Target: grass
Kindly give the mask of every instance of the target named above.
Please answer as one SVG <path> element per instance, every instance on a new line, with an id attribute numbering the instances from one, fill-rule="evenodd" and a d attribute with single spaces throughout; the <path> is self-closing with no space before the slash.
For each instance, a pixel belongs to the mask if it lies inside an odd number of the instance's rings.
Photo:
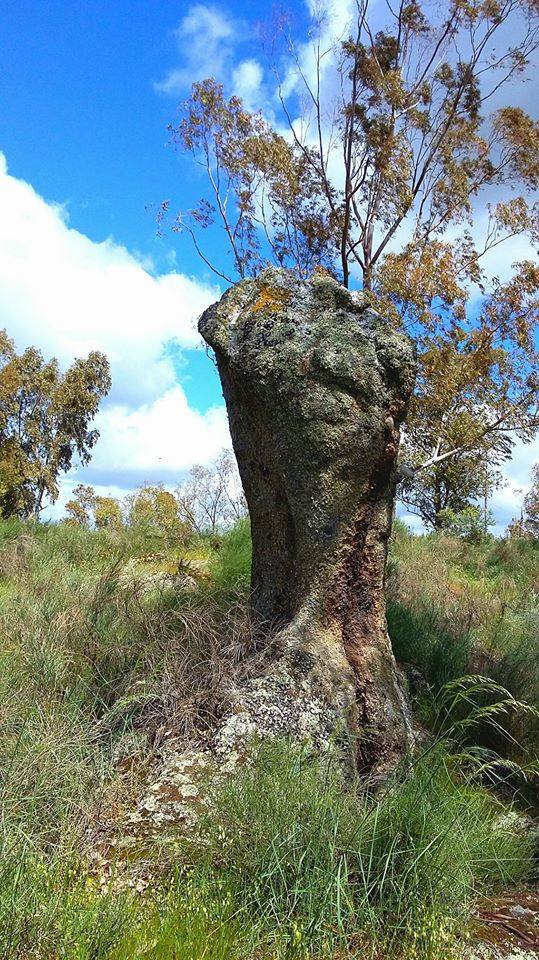
<path id="1" fill-rule="evenodd" d="M 99 889 L 96 880 L 66 851 L 51 862 L 29 854 L 16 861 L 3 859 L 0 910 L 1 942 L 11 944 L 4 957 L 62 957 L 89 960 L 152 958 L 159 960 L 224 960 L 228 958 L 333 958 L 361 955 L 440 960 L 454 955 L 473 900 L 524 878 L 530 866 L 530 843 L 504 823 L 504 807 L 460 773 L 444 744 L 416 763 L 413 777 L 404 776 L 375 799 L 343 785 L 329 758 L 317 759 L 283 742 L 260 746 L 254 764 L 211 792 L 209 809 L 194 837 L 180 845 L 168 875 L 142 896 Z"/>
<path id="2" fill-rule="evenodd" d="M 396 599 L 390 598 L 387 609 L 388 629 L 392 640 L 394 653 L 398 661 L 411 664 L 421 671 L 421 677 L 432 690 L 439 690 L 446 683 L 465 674 L 469 666 L 472 643 L 469 631 L 464 632 L 454 631 L 451 620 L 447 618 L 443 610 L 437 607 L 427 600 L 414 610 Z"/>
<path id="3" fill-rule="evenodd" d="M 121 938 L 112 952 L 110 960 L 132 960 L 143 957 L 150 960 L 243 960 L 248 956 L 249 948 L 255 941 L 245 908 L 235 908 L 233 895 L 215 876 L 177 871 L 171 875 L 166 885 L 159 890 L 142 920 L 132 931 Z"/>
<path id="4" fill-rule="evenodd" d="M 217 589 L 225 593 L 231 590 L 242 590 L 246 592 L 249 586 L 251 567 L 251 547 L 250 528 L 248 519 L 242 519 L 234 526 L 223 540 L 213 563 L 213 580 Z"/>
<path id="5" fill-rule="evenodd" d="M 517 699 L 525 701 L 539 711 L 539 544 L 528 541 L 496 541 L 492 539 L 476 546 L 438 534 L 424 537 L 414 537 L 398 523 L 393 542 L 389 570 L 388 626 L 396 658 L 414 668 L 410 673 L 413 693 L 419 708 L 427 706 L 443 685 L 467 674 L 481 674 L 506 688 Z M 507 715 L 497 728 L 477 725 L 474 730 L 475 741 L 511 759 L 522 760 L 528 753 L 538 759 L 539 725 L 537 712 L 515 712 Z"/>
<path id="6" fill-rule="evenodd" d="M 231 686 L 251 671 L 255 656 L 246 601 L 250 562 L 249 529 L 245 522 L 218 539 L 203 538 L 161 556 L 128 531 L 85 531 L 69 524 L 45 525 L 9 521 L 0 525 L 0 960 L 126 960 L 133 957 L 174 960 L 331 960 L 359 954 L 440 960 L 450 957 L 476 897 L 520 880 L 531 866 L 529 845 L 503 823 L 504 806 L 480 785 L 469 747 L 489 746 L 521 760 L 523 748 L 536 745 L 536 718 L 531 711 L 497 713 L 498 728 L 483 711 L 501 695 L 494 685 L 450 717 L 466 726 L 458 750 L 447 743 L 432 748 L 380 796 L 343 785 L 329 759 L 317 760 L 283 743 L 259 748 L 256 763 L 215 791 L 196 837 L 157 854 L 156 878 L 141 892 L 114 883 L 102 884 L 92 855 L 100 823 L 123 815 L 139 790 L 146 764 L 168 730 L 187 737 L 214 724 L 229 703 Z M 472 669 L 503 683 L 515 697 L 537 704 L 539 693 L 537 658 L 537 552 L 528 544 L 465 545 L 445 538 L 414 538 L 401 529 L 392 546 L 389 623 L 396 655 L 416 667 L 418 705 L 434 726 L 453 682 Z"/>
<path id="7" fill-rule="evenodd" d="M 190 851 L 194 862 L 224 878 L 229 889 L 238 890 L 238 904 L 248 904 L 249 915 L 258 919 L 262 935 L 271 940 L 274 931 L 287 932 L 290 942 L 299 936 L 306 950 L 317 956 L 333 957 L 359 943 L 373 955 L 433 957 L 444 956 L 475 897 L 522 878 L 529 867 L 529 843 L 502 826 L 500 805 L 486 792 L 458 774 L 445 744 L 441 743 L 423 759 L 417 760 L 412 777 L 404 774 L 381 795 L 374 798 L 345 787 L 330 760 L 316 760 L 300 749 L 283 744 L 261 745 L 255 765 L 213 791 L 209 811 L 200 828 L 199 845 Z"/>
<path id="8" fill-rule="evenodd" d="M 71 960 L 105 960 L 133 924 L 139 908 L 133 895 L 101 891 L 89 873 L 87 867 L 73 849 L 64 845 L 52 857 L 36 854 L 30 842 L 25 846 L 16 846 L 10 850 L 2 849 L 0 873 L 0 959 L 5 960 L 22 957 L 65 958 Z"/>

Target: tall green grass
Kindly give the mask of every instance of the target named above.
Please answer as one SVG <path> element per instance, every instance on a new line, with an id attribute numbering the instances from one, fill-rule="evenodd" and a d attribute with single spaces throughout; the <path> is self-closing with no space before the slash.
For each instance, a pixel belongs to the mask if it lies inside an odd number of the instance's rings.
<path id="1" fill-rule="evenodd" d="M 395 656 L 398 661 L 411 664 L 419 668 L 423 679 L 433 691 L 437 691 L 448 682 L 465 674 L 468 669 L 472 644 L 470 633 L 454 633 L 442 610 L 427 603 L 414 610 L 395 599 L 389 599 L 387 607 L 388 628 Z"/>
<path id="2" fill-rule="evenodd" d="M 168 728 L 187 737 L 211 727 L 228 706 L 231 687 L 250 672 L 254 650 L 246 602 L 250 569 L 250 528 L 243 522 L 220 539 L 187 545 L 185 568 L 189 574 L 189 556 L 207 557 L 194 578 L 159 572 L 141 555 L 145 547 L 128 531 L 84 531 L 72 525 L 0 523 L 0 960 L 172 960 L 306 960 L 337 960 L 358 954 L 446 960 L 476 896 L 519 880 L 529 867 L 529 844 L 503 824 L 504 808 L 474 781 L 481 762 L 460 745 L 461 760 L 451 756 L 451 748 L 438 746 L 376 797 L 342 782 L 334 764 L 282 743 L 261 747 L 254 763 L 212 792 L 197 836 L 156 854 L 156 878 L 140 895 L 116 880 L 102 884 L 90 864 L 99 825 L 119 817 L 140 791 L 145 763 Z M 394 545 L 390 628 L 401 657 L 422 667 L 435 711 L 446 682 L 461 674 L 480 646 L 489 674 L 513 664 L 507 683 L 515 697 L 537 694 L 531 666 L 534 566 L 523 553 L 523 583 L 519 586 L 510 575 L 516 553 L 496 547 L 471 555 L 453 542 L 409 538 Z M 531 737 L 532 714 L 515 715 L 510 729 L 519 743 Z M 492 724 L 470 726 L 468 744 L 483 743 Z M 178 551 L 160 567 L 175 571 Z M 486 705 L 477 698 L 470 711 Z"/>
<path id="3" fill-rule="evenodd" d="M 249 586 L 251 570 L 251 539 L 249 518 L 244 518 L 236 523 L 223 537 L 214 561 L 212 571 L 214 583 L 217 589 L 226 593 L 232 590 L 247 592 Z"/>
<path id="4" fill-rule="evenodd" d="M 221 878 L 239 911 L 246 908 L 262 944 L 278 943 L 283 951 L 302 945 L 306 956 L 352 956 L 360 946 L 366 956 L 420 957 L 424 959 L 447 957 L 467 919 L 474 898 L 520 879 L 529 871 L 530 843 L 503 824 L 503 807 L 462 773 L 443 742 L 415 763 L 412 777 L 404 774 L 374 798 L 345 784 L 330 759 L 313 758 L 303 749 L 281 743 L 261 744 L 254 764 L 211 791 L 208 812 L 201 822 L 199 835 L 186 852 L 194 866 Z"/>
<path id="5" fill-rule="evenodd" d="M 0 847 L 0 960 L 36 958 L 45 960 L 106 960 L 136 920 L 140 907 L 130 893 L 102 890 L 74 846 L 64 841 L 57 851 L 46 856 L 36 852 L 29 837 L 26 845 L 10 847 L 4 842 Z"/>
<path id="6" fill-rule="evenodd" d="M 444 685 L 466 674 L 479 674 L 506 688 L 515 699 L 527 701 L 536 711 L 508 713 L 497 726 L 476 724 L 473 729 L 473 743 L 490 748 L 510 760 L 539 759 L 539 543 L 518 540 L 496 541 L 490 539 L 477 546 L 440 534 L 415 538 L 398 523 L 390 556 L 389 575 L 388 627 L 396 659 L 411 666 L 412 691 L 427 717 L 431 712 L 430 703 Z M 481 695 L 485 708 L 491 701 L 491 694 L 484 688 Z M 532 802 L 538 791 L 536 784 L 527 789 Z"/>
<path id="7" fill-rule="evenodd" d="M 4 946 L 3 960 L 26 957 L 76 960 L 214 960 L 258 958 L 277 960 L 337 960 L 349 956 L 447 960 L 462 943 L 473 900 L 524 878 L 530 866 L 530 843 L 509 826 L 504 807 L 464 776 L 442 744 L 416 763 L 413 776 L 401 776 L 377 798 L 344 783 L 330 758 L 314 758 L 303 749 L 280 742 L 260 745 L 254 763 L 210 791 L 209 805 L 196 834 L 176 848 L 177 866 L 140 897 L 111 888 L 100 891 L 98 883 L 67 849 L 50 862 L 26 851 L 22 859 L 3 858 L 0 876 L 0 938 Z"/>

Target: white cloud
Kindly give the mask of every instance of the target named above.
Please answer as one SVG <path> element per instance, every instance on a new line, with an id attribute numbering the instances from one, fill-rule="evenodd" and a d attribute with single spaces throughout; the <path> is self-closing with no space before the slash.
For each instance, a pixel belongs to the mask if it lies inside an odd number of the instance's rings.
<path id="1" fill-rule="evenodd" d="M 396 516 L 404 522 L 414 534 L 421 534 L 429 532 L 427 528 L 420 517 L 415 514 L 410 513 L 403 504 L 397 502 Z"/>
<path id="2" fill-rule="evenodd" d="M 335 37 L 340 36 L 347 30 L 355 14 L 357 14 L 357 5 L 356 0 L 306 0 L 306 5 L 312 17 L 323 22 L 328 35 Z"/>
<path id="3" fill-rule="evenodd" d="M 259 62 L 253 58 L 240 62 L 233 72 L 232 79 L 233 88 L 236 95 L 242 99 L 247 109 L 254 111 L 260 109 L 262 93 L 263 70 Z"/>
<path id="4" fill-rule="evenodd" d="M 176 95 L 181 93 L 195 81 L 208 77 L 221 78 L 225 68 L 229 67 L 234 51 L 234 45 L 241 38 L 244 28 L 242 24 L 232 20 L 228 15 L 213 5 L 196 4 L 191 6 L 174 33 L 180 59 L 180 66 L 171 70 L 164 79 L 154 86 L 160 92 Z"/>
<path id="5" fill-rule="evenodd" d="M 78 474 L 89 483 L 97 475 L 101 484 L 125 487 L 148 478 L 160 478 L 185 469 L 195 462 L 209 462 L 229 440 L 224 407 L 213 409 L 203 415 L 189 407 L 185 393 L 177 383 L 172 362 L 164 355 L 164 345 L 173 340 L 178 347 L 191 348 L 201 344 L 195 323 L 201 311 L 219 296 L 219 291 L 179 273 L 151 276 L 137 257 L 110 239 L 98 244 L 68 225 L 65 207 L 48 203 L 28 184 L 9 175 L 4 157 L 0 152 L 0 322 L 21 349 L 31 344 L 40 348 L 46 356 L 57 356 L 63 367 L 95 348 L 106 353 L 111 365 L 113 388 L 96 421 L 102 435 L 96 446 L 91 466 Z"/>
<path id="6" fill-rule="evenodd" d="M 132 410 L 124 406 L 114 406 L 103 409 L 95 422 L 101 434 L 92 462 L 92 470 L 121 477 L 123 473 L 139 475 L 142 481 L 158 472 L 169 473 L 180 473 L 196 462 L 207 463 L 215 457 L 222 447 L 229 444 L 227 419 L 224 406 L 215 407 L 202 414 L 190 408 L 185 394 L 181 386 L 175 385 L 152 403 Z"/>
<path id="7" fill-rule="evenodd" d="M 521 441 L 516 441 L 511 460 L 502 466 L 501 471 L 504 477 L 505 483 L 499 490 L 495 491 L 489 505 L 496 522 L 493 533 L 500 535 L 511 521 L 520 517 L 522 503 L 525 495 L 531 487 L 533 465 L 539 462 L 539 436 L 527 445 Z"/>
<path id="8" fill-rule="evenodd" d="M 195 4 L 189 8 L 174 33 L 180 63 L 169 71 L 163 80 L 153 85 L 158 92 L 176 96 L 184 94 L 194 82 L 210 77 L 225 83 L 228 90 L 243 99 L 248 110 L 260 110 L 263 98 L 262 85 L 264 75 L 262 65 L 254 58 L 238 60 L 238 49 L 252 39 L 252 32 L 244 21 L 231 18 L 226 12 L 213 5 Z"/>
<path id="9" fill-rule="evenodd" d="M 172 363 L 163 356 L 163 345 L 173 338 L 181 347 L 196 347 L 200 342 L 195 321 L 201 312 L 220 292 L 175 271 L 156 278 L 146 271 L 140 260 L 110 239 L 98 244 L 68 226 L 64 208 L 45 202 L 29 184 L 8 175 L 2 154 L 0 169 L 0 313 L 1 321 L 21 347 L 36 343 L 66 363 L 92 349 L 102 349 L 110 359 L 114 376 L 113 399 L 118 402 L 141 403 L 158 396 L 175 382 Z"/>
<path id="10" fill-rule="evenodd" d="M 526 493 L 531 485 L 531 469 L 535 463 L 539 463 L 539 435 L 530 443 L 525 443 L 521 441 L 516 441 L 511 460 L 504 467 L 503 471 L 508 480 L 515 488 L 523 489 Z"/>

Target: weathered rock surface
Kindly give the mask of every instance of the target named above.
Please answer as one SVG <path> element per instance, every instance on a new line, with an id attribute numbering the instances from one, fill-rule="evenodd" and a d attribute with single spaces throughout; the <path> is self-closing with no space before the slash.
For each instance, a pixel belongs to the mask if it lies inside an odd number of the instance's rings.
<path id="1" fill-rule="evenodd" d="M 478 905 L 475 914 L 472 942 L 464 957 L 468 960 L 528 960 L 539 955 L 539 891 L 529 888 L 514 891 Z"/>
<path id="2" fill-rule="evenodd" d="M 353 733 L 358 768 L 381 776 L 397 762 L 409 742 L 409 722 L 387 635 L 385 615 L 384 579 L 394 497 L 394 470 L 401 424 L 414 383 L 415 363 L 411 344 L 370 309 L 362 295 L 348 291 L 325 275 L 302 282 L 285 270 L 267 269 L 255 280 L 238 283 L 202 315 L 198 329 L 215 353 L 227 407 L 231 433 L 251 517 L 253 544 L 252 605 L 263 629 L 272 628 L 273 638 L 263 674 L 238 692 L 237 709 L 224 722 L 214 739 L 213 751 L 224 756 L 240 752 L 246 737 L 254 733 L 307 737 L 322 745 L 345 729 Z"/>

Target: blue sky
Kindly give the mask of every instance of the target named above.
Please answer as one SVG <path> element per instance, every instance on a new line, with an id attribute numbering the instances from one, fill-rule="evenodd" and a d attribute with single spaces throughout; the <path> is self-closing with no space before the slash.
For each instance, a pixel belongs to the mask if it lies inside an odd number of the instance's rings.
<path id="1" fill-rule="evenodd" d="M 46 199 L 68 204 L 70 225 L 98 242 L 112 236 L 127 247 L 151 255 L 159 269 L 170 267 L 170 249 L 180 249 L 169 236 L 161 241 L 156 237 L 155 222 L 147 208 L 172 195 L 180 204 L 193 199 L 192 184 L 184 175 L 186 166 L 172 150 L 164 148 L 168 138 L 166 126 L 176 116 L 178 102 L 188 94 L 188 77 L 203 76 L 205 66 L 219 69 L 226 80 L 234 65 L 258 52 L 253 32 L 247 30 L 267 14 L 268 3 L 232 0 L 224 8 L 164 0 L 19 0 L 2 3 L 0 139 L 12 174 L 27 181 Z M 206 62 L 189 60 L 197 21 L 204 41 L 209 31 L 202 10 L 215 11 L 215 19 L 222 22 L 221 34 L 229 28 L 232 37 L 218 35 L 212 56 L 211 41 L 203 43 Z M 200 267 L 188 244 L 181 244 L 181 270 L 201 274 Z M 186 68 L 185 82 L 173 84 L 168 93 L 157 89 L 172 72 Z M 178 31 L 190 16 L 194 26 L 182 42 Z"/>
<path id="2" fill-rule="evenodd" d="M 193 462 L 209 462 L 229 439 L 216 370 L 200 346 L 194 325 L 199 312 L 219 295 L 219 285 L 198 260 L 186 239 L 169 234 L 157 237 L 154 208 L 169 197 L 177 209 L 199 198 L 204 185 L 188 161 L 167 147 L 167 124 L 174 119 L 191 81 L 213 74 L 258 106 L 266 105 L 272 93 L 260 59 L 256 24 L 268 21 L 271 6 L 259 0 L 230 0 L 225 4 L 189 3 L 165 0 L 3 0 L 0 39 L 0 150 L 4 158 L 0 166 L 0 322 L 21 348 L 32 342 L 65 363 L 93 348 L 103 349 L 111 359 L 114 386 L 98 420 L 102 435 L 90 466 L 67 477 L 57 514 L 74 483 L 83 480 L 120 495 L 147 479 L 172 484 Z M 494 504 L 500 526 L 512 517 L 539 450 L 538 445 L 519 449 L 507 472 L 509 485 Z M 352 0 L 327 0 L 337 20 L 347 16 Z M 301 0 L 286 5 L 300 22 L 306 6 Z"/>

